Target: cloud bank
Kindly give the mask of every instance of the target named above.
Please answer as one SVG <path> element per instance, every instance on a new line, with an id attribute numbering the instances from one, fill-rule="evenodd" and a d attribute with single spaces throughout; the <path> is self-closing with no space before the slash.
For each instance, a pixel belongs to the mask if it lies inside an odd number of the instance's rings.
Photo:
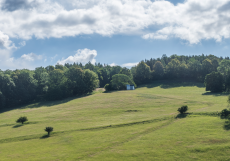
<path id="1" fill-rule="evenodd" d="M 57 63 L 64 65 L 66 63 L 74 64 L 72 63 L 76 62 L 74 63 L 80 63 L 85 64 L 89 62 L 89 61 L 93 64 L 95 64 L 96 60 L 95 57 L 97 56 L 97 52 L 96 50 L 92 50 L 85 48 L 86 49 L 81 49 L 77 50 L 76 54 L 65 59 L 59 60 Z"/>
<path id="2" fill-rule="evenodd" d="M 137 63 L 126 63 L 121 65 L 121 66 L 126 67 L 132 67 L 136 66 L 139 62 L 135 62 Z"/>
<path id="3" fill-rule="evenodd" d="M 174 37 L 187 41 L 192 44 L 198 43 L 202 40 L 213 39 L 217 41 L 230 37 L 230 15 L 229 8 L 230 4 L 229 0 L 187 0 L 183 3 L 175 5 L 168 1 L 134 0 L 86 0 L 68 0 L 64 1 L 58 0 L 0 0 L 0 31 L 6 35 L 13 38 L 30 39 L 33 35 L 37 38 L 47 38 L 51 37 L 60 38 L 64 36 L 74 36 L 84 34 L 99 34 L 105 36 L 110 36 L 116 34 L 134 34 L 142 36 L 145 39 L 167 39 Z M 156 26 L 159 30 L 153 30 L 151 26 Z"/>
<path id="4" fill-rule="evenodd" d="M 42 59 L 42 55 L 37 55 L 33 53 L 29 53 L 31 54 L 23 54 L 21 57 L 21 59 L 25 59 L 24 60 L 32 62 L 33 61 L 37 60 L 41 60 Z"/>
<path id="5" fill-rule="evenodd" d="M 33 1 L 29 0 L 6 0 L 2 2 L 2 6 L 1 8 L 2 10 L 11 11 L 11 12 L 16 10 L 23 9 L 30 9 L 37 6 L 36 0 L 31 0 Z"/>
<path id="6" fill-rule="evenodd" d="M 35 61 L 41 61 L 42 59 L 42 55 L 37 55 L 33 53 L 25 54 L 18 58 L 16 58 L 13 56 L 13 52 L 10 50 L 4 49 L 0 49 L 0 68 L 1 70 L 12 69 L 12 70 L 17 68 L 18 69 L 25 69 L 23 68 L 30 69 L 36 69 L 34 68 L 38 66 L 36 66 Z"/>
<path id="7" fill-rule="evenodd" d="M 17 49 L 26 45 L 26 40 L 30 39 L 33 37 L 40 39 L 49 38 L 60 38 L 68 36 L 75 36 L 87 34 L 98 34 L 104 36 L 110 36 L 118 34 L 126 34 L 137 35 L 147 40 L 152 39 L 157 39 L 166 40 L 172 38 L 178 38 L 186 41 L 191 44 L 197 44 L 204 40 L 214 40 L 219 42 L 230 37 L 230 4 L 229 0 L 186 0 L 182 3 L 175 5 L 165 0 L 76 0 L 0 0 L 0 58 L 1 66 L 12 68 L 22 68 L 29 64 L 30 65 L 37 60 L 42 60 L 40 56 L 32 53 L 28 54 L 26 53 L 18 58 L 13 58 L 13 52 Z M 97 54 L 96 50 L 83 49 L 77 51 L 76 55 L 58 61 L 60 64 L 78 62 L 87 63 L 88 61 L 95 62 L 95 58 Z M 11 39 L 22 39 L 17 48 Z M 133 64 L 125 64 L 130 67 Z"/>
<path id="8" fill-rule="evenodd" d="M 0 48 L 11 49 L 16 48 L 14 44 L 13 44 L 11 40 L 10 42 L 9 36 L 0 31 Z"/>

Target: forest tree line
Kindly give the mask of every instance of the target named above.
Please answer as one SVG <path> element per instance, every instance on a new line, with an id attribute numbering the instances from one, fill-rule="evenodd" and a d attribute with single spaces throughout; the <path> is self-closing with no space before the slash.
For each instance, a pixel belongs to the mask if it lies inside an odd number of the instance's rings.
<path id="1" fill-rule="evenodd" d="M 125 89 L 127 84 L 139 85 L 148 83 L 157 80 L 188 79 L 205 83 L 206 89 L 213 92 L 230 91 L 230 61 L 229 57 L 221 58 L 223 57 L 217 57 L 213 55 L 203 55 L 185 56 L 171 55 L 173 56 L 168 57 L 164 55 L 160 58 L 141 61 L 140 63 L 130 69 L 119 66 L 113 66 L 97 63 L 93 64 L 89 62 L 84 65 L 80 63 L 68 64 L 62 65 L 58 64 L 54 66 L 39 67 L 34 70 L 22 69 L 0 71 L 0 108 L 6 108 L 24 104 L 36 100 L 40 101 L 47 100 L 58 100 L 72 96 L 83 95 L 91 92 L 98 87 L 105 87 L 106 91 Z"/>

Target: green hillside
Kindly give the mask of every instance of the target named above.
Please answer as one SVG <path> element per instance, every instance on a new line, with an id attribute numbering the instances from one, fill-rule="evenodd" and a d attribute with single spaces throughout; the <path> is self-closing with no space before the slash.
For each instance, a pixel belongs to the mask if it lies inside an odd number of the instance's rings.
<path id="1" fill-rule="evenodd" d="M 206 92 L 203 84 L 188 82 L 184 83 L 178 82 L 171 83 L 167 82 L 157 82 L 153 84 L 144 85 L 133 91 L 116 91 L 103 94 L 100 90 L 94 94 L 77 98 L 70 98 L 65 100 L 53 102 L 42 102 L 25 106 L 14 110 L 2 111 L 0 114 L 0 160 L 101 160 L 189 160 L 229 160 L 230 144 L 230 135 L 228 123 L 224 119 L 220 119 L 216 114 L 216 112 L 228 107 L 227 98 L 228 95 L 219 93 L 214 94 Z M 190 114 L 179 117 L 177 109 L 183 105 L 188 105 Z M 21 116 L 26 116 L 30 120 L 22 125 L 14 121 Z M 48 138 L 44 129 L 48 126 L 52 126 L 54 130 Z"/>

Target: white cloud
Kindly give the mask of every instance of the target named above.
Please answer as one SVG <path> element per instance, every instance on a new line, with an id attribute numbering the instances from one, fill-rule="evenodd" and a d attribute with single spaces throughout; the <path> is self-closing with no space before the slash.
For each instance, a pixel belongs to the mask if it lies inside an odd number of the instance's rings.
<path id="1" fill-rule="evenodd" d="M 147 39 L 160 39 L 164 40 L 169 38 L 169 36 L 172 32 L 173 28 L 172 30 L 172 27 L 166 27 L 162 29 L 157 31 L 158 32 L 153 33 L 149 33 L 142 36 L 142 38 Z"/>
<path id="2" fill-rule="evenodd" d="M 51 61 L 52 61 L 59 55 L 55 54 L 52 58 L 51 56 Z"/>
<path id="3" fill-rule="evenodd" d="M 31 54 L 24 54 L 21 56 L 21 60 L 22 59 L 29 61 L 40 60 L 42 59 L 42 55 L 37 55 L 33 53 L 29 53 Z"/>
<path id="4" fill-rule="evenodd" d="M 229 0 L 186 0 L 185 2 L 174 5 L 168 1 L 163 0 L 159 1 L 143 0 L 86 0 L 68 0 L 64 1 L 58 0 L 18 0 L 17 3 L 13 0 L 0 0 L 0 27 L 1 31 L 10 37 L 26 39 L 30 39 L 33 35 L 37 38 L 45 38 L 54 37 L 59 38 L 65 36 L 74 36 L 84 34 L 98 34 L 108 36 L 116 34 L 132 34 L 143 35 L 143 38 L 148 39 L 167 39 L 171 37 L 176 37 L 187 41 L 194 45 L 204 39 L 213 39 L 217 41 L 230 37 L 230 25 Z M 159 30 L 155 31 L 150 29 L 151 26 L 162 26 Z M 150 30 L 147 34 L 145 29 L 149 29 Z M 0 35 L 0 42 L 2 39 Z"/>
<path id="5" fill-rule="evenodd" d="M 33 62 L 36 60 L 40 60 L 42 59 L 42 55 L 37 55 L 33 53 L 27 54 L 25 54 L 18 58 L 15 58 L 13 55 L 14 50 L 20 48 L 15 46 L 15 45 L 10 39 L 8 35 L 0 31 L 0 69 L 4 69 L 2 70 L 9 69 L 16 69 L 14 68 L 20 69 L 25 68 L 34 69 L 35 65 L 34 62 L 33 64 L 30 62 Z M 25 43 L 27 42 L 23 41 L 19 43 L 19 45 L 24 46 L 27 44 Z"/>
<path id="6" fill-rule="evenodd" d="M 15 47 L 15 46 L 9 38 L 9 36 L 0 31 L 0 48 L 12 49 L 17 47 Z"/>
<path id="7" fill-rule="evenodd" d="M 81 49 L 77 50 L 76 54 L 65 59 L 59 60 L 57 63 L 65 65 L 63 64 L 68 63 L 73 64 L 75 61 L 75 63 L 79 63 L 82 62 L 80 63 L 85 64 L 89 62 L 90 61 L 93 65 L 96 61 L 95 57 L 97 56 L 97 52 L 96 50 L 92 50 L 85 48 L 86 49 Z"/>
<path id="8" fill-rule="evenodd" d="M 19 43 L 19 45 L 24 46 L 27 44 L 25 43 L 27 42 L 23 41 Z"/>
<path id="9" fill-rule="evenodd" d="M 35 60 L 41 60 L 42 58 L 42 56 L 41 55 L 37 55 L 33 53 L 27 54 L 22 55 L 21 57 L 17 58 L 14 57 L 13 54 L 12 50 L 4 49 L 0 49 L 0 69 L 4 70 L 9 69 L 24 69 L 22 68 L 31 69 L 35 69 L 35 67 L 37 67 L 35 63 Z"/>
<path id="10" fill-rule="evenodd" d="M 0 0 L 0 67 L 13 68 L 30 68 L 35 64 L 35 60 L 42 60 L 41 56 L 32 53 L 23 55 L 19 58 L 13 57 L 13 51 L 21 46 L 27 45 L 25 41 L 20 42 L 17 48 L 12 41 L 12 38 L 21 39 L 30 39 L 34 36 L 36 38 L 48 38 L 53 37 L 60 38 L 66 36 L 73 36 L 87 34 L 99 34 L 105 36 L 110 36 L 116 34 L 133 34 L 141 36 L 145 39 L 160 39 L 164 40 L 174 37 L 187 41 L 191 44 L 195 44 L 199 43 L 203 40 L 213 39 L 219 42 L 230 37 L 230 13 L 229 8 L 230 4 L 230 0 L 186 0 L 182 3 L 174 5 L 168 1 L 162 0 L 73 0 Z M 76 62 L 86 63 L 90 61 L 94 64 L 97 53 L 95 50 L 84 49 L 78 50 L 76 54 L 65 59 L 59 60 L 58 62 L 63 64 L 67 62 L 71 63 Z M 121 66 L 131 66 L 136 65 L 135 63 L 128 63 Z M 56 55 L 50 59 L 57 62 Z M 114 62 L 110 65 L 116 65 Z M 157 28 L 157 30 L 150 29 Z"/>
<path id="11" fill-rule="evenodd" d="M 131 67 L 136 66 L 139 62 L 135 63 L 127 63 L 120 65 L 123 67 Z M 118 64 L 114 63 L 110 63 L 112 64 L 108 64 L 113 67 L 114 66 L 118 66 Z"/>
<path id="12" fill-rule="evenodd" d="M 126 67 L 131 67 L 136 66 L 139 62 L 135 63 L 126 63 L 121 65 L 121 66 Z"/>
<path id="13" fill-rule="evenodd" d="M 161 11 L 163 15 L 158 17 L 163 19 L 158 21 L 156 23 L 164 26 L 163 28 L 157 31 L 143 35 L 143 39 L 167 39 L 171 37 L 176 37 L 187 41 L 192 44 L 198 44 L 201 40 L 206 39 L 213 39 L 220 42 L 224 38 L 230 38 L 230 32 L 228 28 L 230 27 L 229 19 L 230 17 L 229 11 L 224 8 L 230 5 L 229 0 L 219 0 L 215 1 L 211 0 L 201 0 L 203 1 L 195 0 L 188 0 L 181 4 L 175 6 L 169 7 L 159 6 L 158 10 L 162 10 Z"/>
<path id="14" fill-rule="evenodd" d="M 110 67 L 117 66 L 117 64 L 116 63 L 112 63 L 108 65 L 112 66 Z"/>

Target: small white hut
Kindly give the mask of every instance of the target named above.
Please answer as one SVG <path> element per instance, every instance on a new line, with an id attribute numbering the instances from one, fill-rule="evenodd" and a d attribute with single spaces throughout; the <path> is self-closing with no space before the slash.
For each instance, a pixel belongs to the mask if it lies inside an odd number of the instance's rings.
<path id="1" fill-rule="evenodd" d="M 127 90 L 134 90 L 134 88 L 135 90 L 134 85 L 129 85 L 128 83 L 127 88 Z"/>

